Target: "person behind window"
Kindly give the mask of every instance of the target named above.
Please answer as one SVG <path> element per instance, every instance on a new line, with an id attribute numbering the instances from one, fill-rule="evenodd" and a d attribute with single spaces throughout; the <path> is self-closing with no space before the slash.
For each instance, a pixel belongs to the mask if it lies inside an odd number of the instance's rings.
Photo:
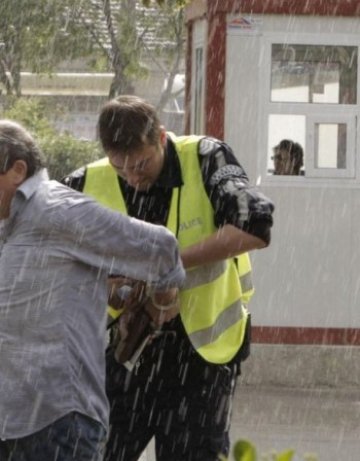
<path id="1" fill-rule="evenodd" d="M 303 165 L 303 149 L 300 144 L 291 140 L 285 139 L 273 148 L 274 154 L 272 158 L 274 162 L 274 175 L 298 175 L 302 174 L 301 169 Z"/>

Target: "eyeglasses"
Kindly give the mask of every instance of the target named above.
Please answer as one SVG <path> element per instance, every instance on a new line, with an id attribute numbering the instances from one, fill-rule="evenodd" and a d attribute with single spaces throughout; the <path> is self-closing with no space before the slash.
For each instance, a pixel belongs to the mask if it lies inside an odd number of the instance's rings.
<path id="1" fill-rule="evenodd" d="M 276 154 L 272 156 L 271 155 L 271 160 L 282 161 L 283 161 L 282 155 L 280 154 Z"/>
<path id="2" fill-rule="evenodd" d="M 110 162 L 114 169 L 121 174 L 126 173 L 124 172 L 139 173 L 145 171 L 149 168 L 153 156 L 148 156 L 148 157 L 137 160 L 134 164 L 130 165 L 129 166 L 127 161 L 121 164 L 118 164 L 114 163 L 113 159 L 110 158 Z"/>

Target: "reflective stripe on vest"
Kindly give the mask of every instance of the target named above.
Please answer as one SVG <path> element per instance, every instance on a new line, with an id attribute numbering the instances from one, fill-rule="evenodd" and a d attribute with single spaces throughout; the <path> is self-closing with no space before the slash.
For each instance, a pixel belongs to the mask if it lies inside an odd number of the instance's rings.
<path id="1" fill-rule="evenodd" d="M 226 310 L 222 312 L 214 326 L 197 331 L 190 334 L 190 339 L 200 347 L 206 346 L 221 336 L 223 333 L 237 322 L 239 318 L 242 319 L 244 315 L 243 305 L 240 301 L 236 301 L 233 305 L 229 306 Z"/>
<path id="2" fill-rule="evenodd" d="M 242 293 L 241 298 L 243 303 L 248 304 L 255 291 L 253 286 L 252 273 L 251 263 L 249 253 L 243 253 L 236 258 L 236 262 L 238 269 L 241 288 Z"/>
<path id="3" fill-rule="evenodd" d="M 217 279 L 220 275 L 224 273 L 226 269 L 226 265 L 225 261 L 221 261 L 215 263 L 209 264 L 201 267 L 197 267 L 192 270 L 187 272 L 187 277 L 183 289 L 191 289 L 197 286 L 212 282 Z"/>

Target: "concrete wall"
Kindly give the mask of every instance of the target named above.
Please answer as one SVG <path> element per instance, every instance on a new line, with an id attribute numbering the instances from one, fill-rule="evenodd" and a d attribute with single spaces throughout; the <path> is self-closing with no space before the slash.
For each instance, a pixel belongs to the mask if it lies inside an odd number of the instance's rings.
<path id="1" fill-rule="evenodd" d="M 248 385 L 270 385 L 300 388 L 318 388 L 322 387 L 339 388 L 354 388 L 358 390 L 360 385 L 360 348 L 356 346 L 338 346 L 286 345 L 252 344 L 251 349 L 251 355 L 242 365 L 242 374 L 239 382 Z"/>

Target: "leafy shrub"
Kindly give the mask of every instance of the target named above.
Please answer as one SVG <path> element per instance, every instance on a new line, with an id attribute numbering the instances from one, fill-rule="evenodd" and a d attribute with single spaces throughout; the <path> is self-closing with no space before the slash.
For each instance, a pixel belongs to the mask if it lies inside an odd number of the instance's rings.
<path id="1" fill-rule="evenodd" d="M 103 154 L 98 143 L 92 141 L 80 140 L 68 133 L 59 133 L 50 121 L 64 114 L 64 109 L 35 98 L 20 98 L 18 99 L 9 99 L 4 110 L 3 117 L 14 120 L 21 124 L 28 129 L 37 141 L 46 159 L 50 177 L 54 179 L 60 179 L 67 174 L 83 165 L 100 158 Z"/>
<path id="2" fill-rule="evenodd" d="M 256 449 L 254 445 L 250 442 L 246 440 L 240 440 L 235 443 L 233 450 L 234 461 L 292 461 L 295 453 L 291 448 L 280 453 L 271 452 L 271 453 L 262 454 L 260 458 L 258 458 Z M 304 461 L 317 461 L 316 455 L 310 454 L 304 454 Z M 230 461 L 225 458 L 221 456 L 220 461 Z"/>

